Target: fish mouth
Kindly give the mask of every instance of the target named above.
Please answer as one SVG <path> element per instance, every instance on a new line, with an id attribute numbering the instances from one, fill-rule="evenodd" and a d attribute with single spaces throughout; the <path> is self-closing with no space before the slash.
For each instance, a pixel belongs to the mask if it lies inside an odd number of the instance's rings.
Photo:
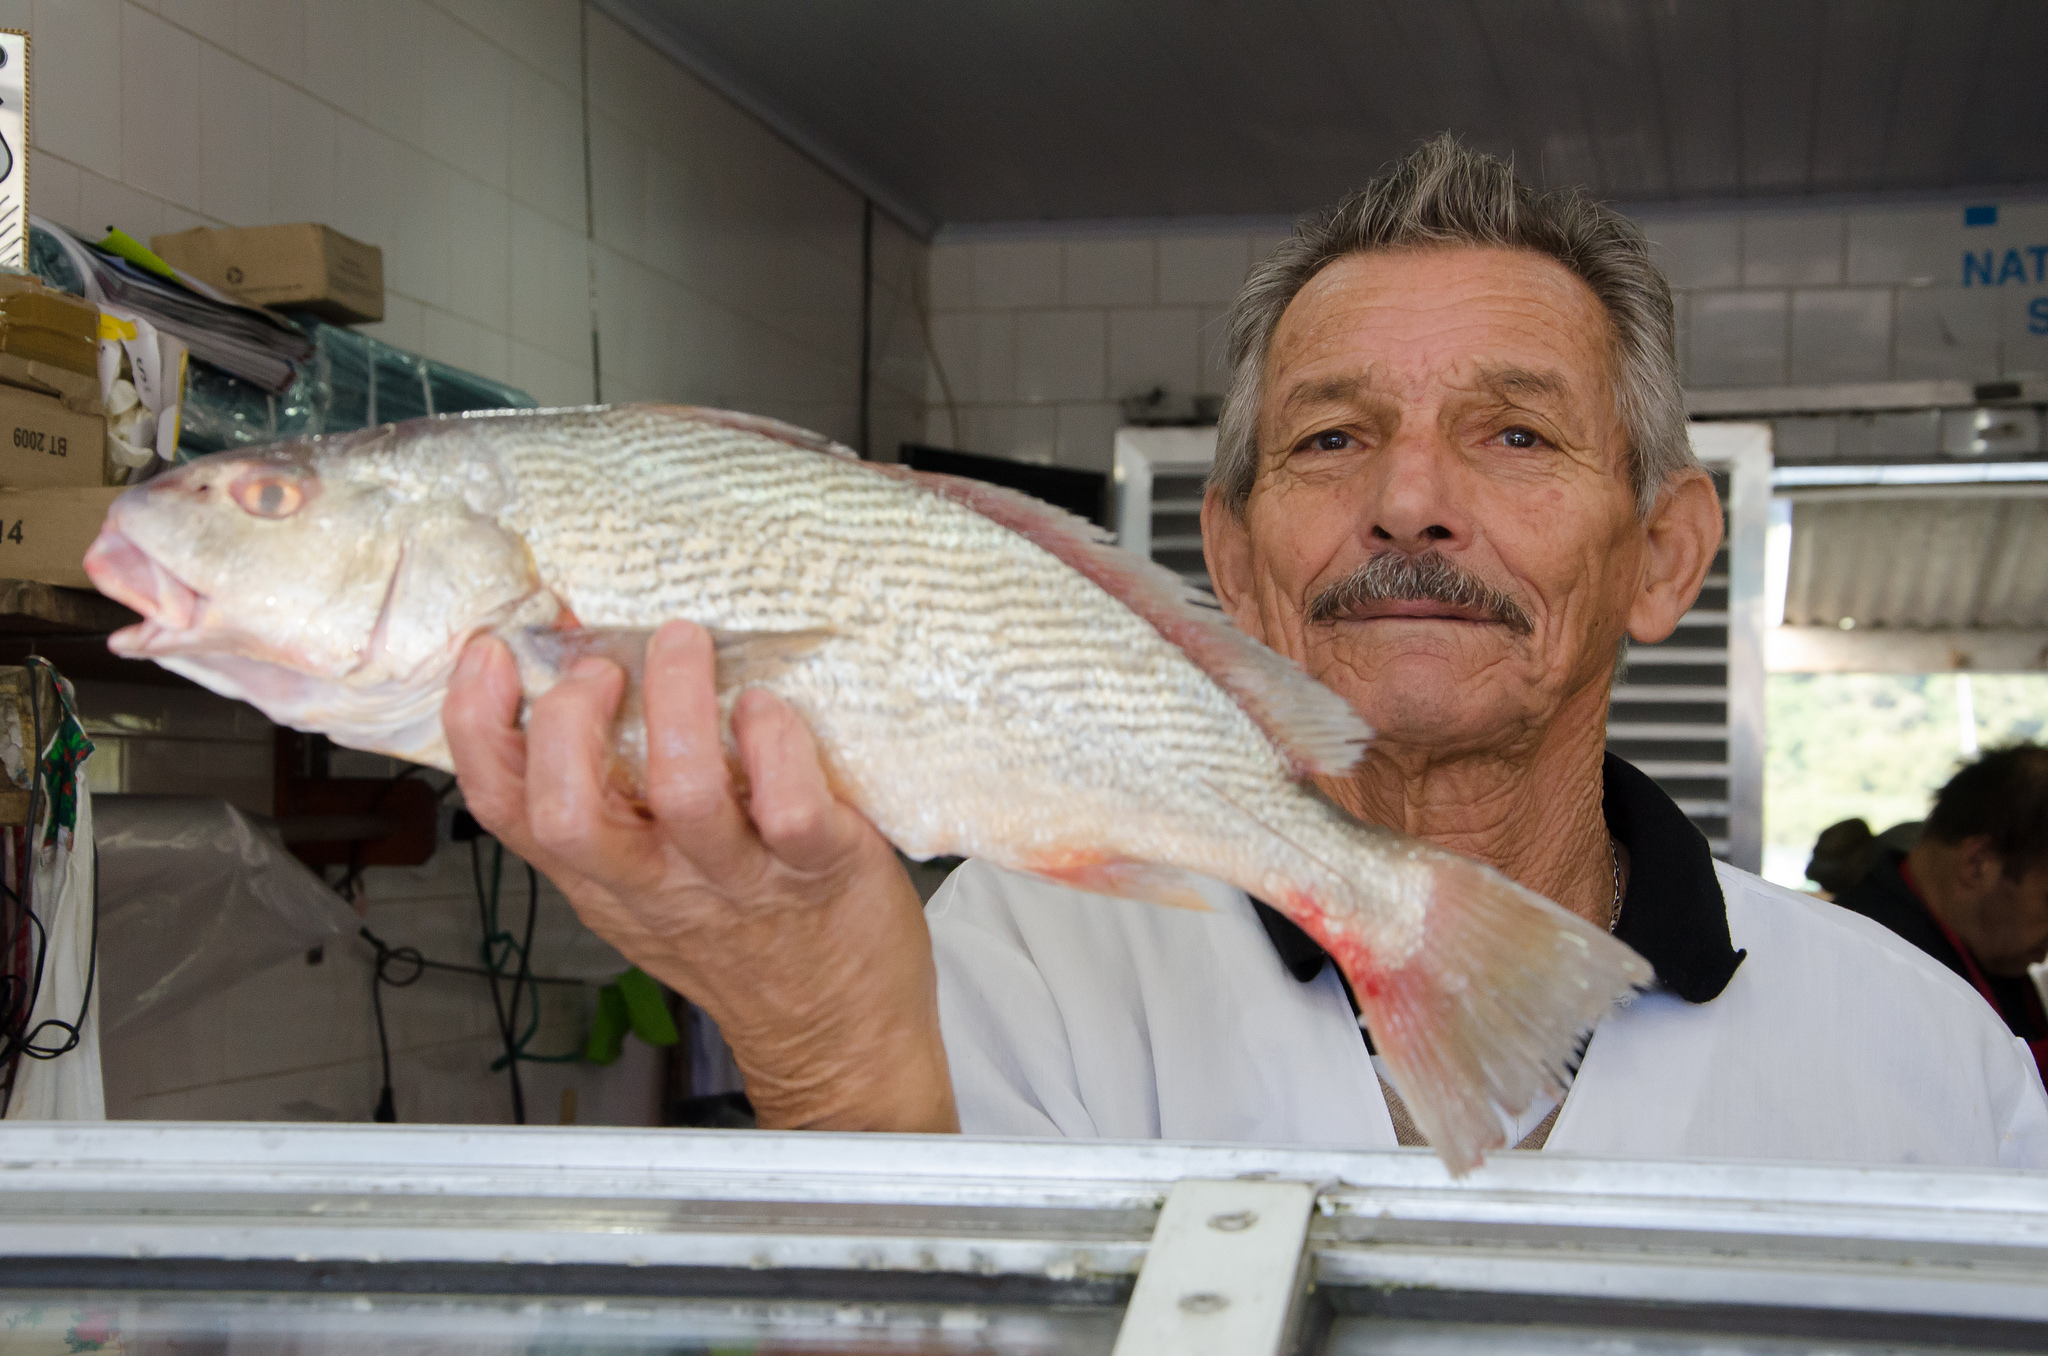
<path id="1" fill-rule="evenodd" d="M 82 565 L 97 590 L 141 615 L 143 622 L 117 630 L 109 640 L 109 647 L 114 653 L 135 657 L 153 657 L 190 648 L 205 608 L 205 596 L 177 577 L 117 529 L 107 525 L 86 551 Z"/>

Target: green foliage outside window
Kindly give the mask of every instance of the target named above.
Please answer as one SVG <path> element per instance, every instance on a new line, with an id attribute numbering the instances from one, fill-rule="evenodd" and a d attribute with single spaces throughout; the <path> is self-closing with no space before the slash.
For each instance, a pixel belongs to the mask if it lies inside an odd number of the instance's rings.
<path id="1" fill-rule="evenodd" d="M 1766 710 L 1768 746 L 1765 795 L 1766 875 L 1782 883 L 1797 884 L 1814 841 L 1823 827 L 1859 815 L 1878 833 L 1898 822 L 1924 818 L 1932 796 L 1964 759 L 1957 674 L 1852 674 L 1773 674 L 1767 679 Z M 2018 739 L 2048 742 L 2048 674 L 1971 674 L 1969 678 L 1977 741 L 1985 748 Z"/>

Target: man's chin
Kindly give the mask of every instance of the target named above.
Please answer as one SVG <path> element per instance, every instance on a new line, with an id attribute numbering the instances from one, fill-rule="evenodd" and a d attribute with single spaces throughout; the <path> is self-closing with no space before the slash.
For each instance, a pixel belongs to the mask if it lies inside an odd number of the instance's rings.
<path id="1" fill-rule="evenodd" d="M 1465 624 L 1458 629 L 1472 633 L 1455 637 L 1431 634 L 1413 638 L 1415 643 L 1370 643 L 1334 646 L 1318 654 L 1311 672 L 1350 703 L 1376 730 L 1375 744 L 1461 744 L 1473 740 L 1497 740 L 1526 725 L 1534 707 L 1542 704 L 1523 672 L 1519 638 L 1505 628 Z"/>

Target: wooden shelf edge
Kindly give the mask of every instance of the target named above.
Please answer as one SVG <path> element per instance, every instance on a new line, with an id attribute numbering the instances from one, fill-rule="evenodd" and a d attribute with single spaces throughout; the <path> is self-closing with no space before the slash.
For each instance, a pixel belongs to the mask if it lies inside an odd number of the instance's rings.
<path id="1" fill-rule="evenodd" d="M 133 611 L 94 591 L 29 580 L 0 578 L 0 633 L 23 634 L 69 634 L 110 632 L 140 619 Z"/>

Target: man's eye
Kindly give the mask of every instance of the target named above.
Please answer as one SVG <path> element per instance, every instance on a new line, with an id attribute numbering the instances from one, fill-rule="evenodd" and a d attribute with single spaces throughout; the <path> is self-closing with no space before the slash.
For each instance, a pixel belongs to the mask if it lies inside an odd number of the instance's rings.
<path id="1" fill-rule="evenodd" d="M 1315 435 L 1310 441 L 1310 446 L 1316 450 L 1331 451 L 1343 450 L 1351 444 L 1350 436 L 1341 430 L 1327 430 Z"/>
<path id="2" fill-rule="evenodd" d="M 1504 431 L 1500 437 L 1505 446 L 1520 450 L 1530 450 L 1540 447 L 1544 441 L 1539 435 L 1526 428 L 1516 427 Z"/>

